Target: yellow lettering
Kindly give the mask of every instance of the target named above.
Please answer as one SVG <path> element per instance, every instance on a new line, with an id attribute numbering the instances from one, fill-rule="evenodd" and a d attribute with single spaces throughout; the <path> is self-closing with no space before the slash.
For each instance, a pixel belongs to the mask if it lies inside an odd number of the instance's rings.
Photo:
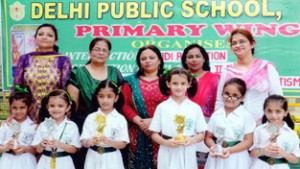
<path id="1" fill-rule="evenodd" d="M 31 19 L 40 19 L 42 17 L 43 13 L 43 7 L 41 3 L 31 3 Z"/>
<path id="2" fill-rule="evenodd" d="M 265 16 L 275 16 L 275 12 L 268 11 L 268 5 L 267 0 L 263 0 L 262 4 L 263 6 L 263 10 L 261 11 L 263 11 L 262 15 Z"/>
<path id="3" fill-rule="evenodd" d="M 85 17 L 84 18 L 88 19 L 89 18 L 90 4 L 91 3 L 85 3 L 85 7 L 84 14 Z"/>
<path id="4" fill-rule="evenodd" d="M 132 18 L 137 18 L 139 16 L 139 12 L 138 10 L 139 4 L 136 2 L 127 2 L 126 7 L 127 11 L 126 14 L 127 18 L 134 19 Z"/>
<path id="5" fill-rule="evenodd" d="M 63 12 L 63 8 L 62 10 L 63 6 L 62 8 L 63 5 L 60 1 L 57 5 L 57 18 L 60 19 L 67 19 L 68 17 L 68 15 L 66 14 L 61 13 Z"/>
<path id="6" fill-rule="evenodd" d="M 103 17 L 103 13 L 104 13 L 108 12 L 109 8 L 109 6 L 107 2 L 99 2 L 98 5 L 98 11 L 97 9 L 98 13 L 97 19 L 98 17 L 98 19 L 102 19 Z"/>
<path id="7" fill-rule="evenodd" d="M 173 3 L 169 1 L 165 1 L 167 2 L 163 2 L 161 5 L 161 7 L 160 12 L 163 18 L 171 18 L 174 14 L 174 12 L 170 10 L 171 11 L 167 12 L 166 9 L 168 7 L 173 7 Z"/>
<path id="8" fill-rule="evenodd" d="M 141 2 L 140 7 L 141 5 L 141 10 L 140 14 L 141 12 L 140 17 L 142 18 L 149 19 L 153 16 L 152 15 L 146 12 L 146 2 Z"/>
<path id="9" fill-rule="evenodd" d="M 217 15 L 218 10 L 220 12 L 220 16 L 223 17 L 225 17 L 225 10 L 226 12 L 225 7 L 225 2 L 226 1 L 222 0 L 220 5 L 218 5 L 217 6 L 216 1 L 212 1 L 212 3 L 211 7 L 212 5 L 211 14 L 212 17 L 216 17 Z"/>
<path id="10" fill-rule="evenodd" d="M 79 4 L 78 2 L 78 7 L 75 7 L 75 3 L 73 2 L 71 2 L 70 4 L 69 11 L 70 9 L 69 15 L 70 19 L 74 19 L 75 17 L 75 13 L 79 14 L 78 15 L 78 19 L 82 19 L 82 11 L 83 9 L 81 1 Z"/>
<path id="11" fill-rule="evenodd" d="M 53 7 L 56 7 L 56 3 L 52 3 L 48 2 L 48 4 L 46 1 L 45 6 L 45 19 L 56 19 L 56 16 L 53 14 L 51 13 L 55 13 L 55 8 Z"/>
<path id="12" fill-rule="evenodd" d="M 200 18 L 204 18 L 208 16 L 209 15 L 209 11 L 207 11 L 207 10 L 202 13 L 201 11 L 201 7 L 202 5 L 205 6 L 209 6 L 209 3 L 206 1 L 199 1 L 196 6 L 196 12 L 197 16 L 202 17 Z"/>
<path id="13" fill-rule="evenodd" d="M 182 16 L 186 18 L 190 18 L 193 17 L 194 13 L 194 11 L 192 7 L 193 6 L 193 2 L 191 1 L 185 1 L 182 3 L 182 7 L 183 11 L 181 13 Z"/>
<path id="14" fill-rule="evenodd" d="M 229 15 L 233 17 L 238 17 L 242 14 L 243 10 L 243 6 L 241 2 L 239 1 L 231 1 L 228 5 L 228 9 L 227 7 Z M 236 11 L 233 10 L 235 5 L 237 9 Z"/>
<path id="15" fill-rule="evenodd" d="M 117 14 L 116 3 L 117 2 L 112 2 L 111 5 L 111 14 L 113 18 L 118 19 L 122 18 L 124 14 L 124 2 L 120 2 L 119 7 L 119 14 Z"/>
<path id="16" fill-rule="evenodd" d="M 246 15 L 251 16 L 249 17 L 254 17 L 258 15 L 259 15 L 260 11 L 260 4 L 256 1 L 247 1 L 245 5 L 245 11 Z M 251 12 L 250 10 L 250 6 L 254 6 L 253 7 L 255 10 Z"/>

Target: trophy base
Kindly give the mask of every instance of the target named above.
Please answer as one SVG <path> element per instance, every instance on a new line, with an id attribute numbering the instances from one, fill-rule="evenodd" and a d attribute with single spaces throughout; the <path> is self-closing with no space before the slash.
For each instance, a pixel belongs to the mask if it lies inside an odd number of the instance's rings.
<path id="1" fill-rule="evenodd" d="M 175 139 L 177 141 L 181 141 L 179 142 L 184 143 L 185 139 L 185 137 L 183 136 L 176 136 Z"/>
<path id="2" fill-rule="evenodd" d="M 215 155 L 222 155 L 223 153 L 223 149 L 222 145 L 218 145 L 220 144 L 216 145 L 215 150 Z"/>

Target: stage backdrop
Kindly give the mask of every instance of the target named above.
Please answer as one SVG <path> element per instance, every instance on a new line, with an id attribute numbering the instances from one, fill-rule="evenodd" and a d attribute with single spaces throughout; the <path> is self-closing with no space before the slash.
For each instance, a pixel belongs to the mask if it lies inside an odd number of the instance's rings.
<path id="1" fill-rule="evenodd" d="M 35 50 L 35 44 L 33 35 L 36 28 L 39 24 L 46 23 L 54 24 L 58 30 L 60 52 L 65 54 L 71 58 L 73 66 L 80 66 L 85 64 L 89 58 L 88 51 L 89 44 L 93 37 L 103 36 L 109 38 L 113 45 L 109 63 L 119 68 L 124 75 L 133 73 L 136 69 L 135 60 L 136 54 L 139 48 L 148 44 L 154 44 L 161 50 L 167 67 L 180 66 L 180 60 L 183 49 L 191 43 L 197 43 L 203 46 L 209 53 L 212 71 L 220 73 L 225 65 L 233 63 L 236 59 L 225 39 L 233 29 L 239 27 L 250 30 L 255 36 L 257 43 L 255 49 L 255 57 L 270 60 L 277 66 L 281 79 L 281 83 L 285 96 L 300 96 L 300 90 L 300 23 L 300 13 L 299 0 L 184 0 L 168 1 L 164 0 L 140 1 L 113 0 L 109 1 L 71 1 L 41 0 L 37 1 L 27 0 L 1 0 L 3 47 L 3 90 L 9 90 L 12 85 L 13 71 L 20 55 Z"/>

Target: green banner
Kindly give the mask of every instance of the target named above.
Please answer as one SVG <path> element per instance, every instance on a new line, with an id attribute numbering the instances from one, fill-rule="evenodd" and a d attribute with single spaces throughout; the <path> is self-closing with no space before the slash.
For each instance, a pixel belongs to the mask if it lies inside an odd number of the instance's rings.
<path id="1" fill-rule="evenodd" d="M 154 44 L 161 50 L 167 67 L 180 66 L 180 60 L 183 49 L 191 43 L 197 43 L 203 46 L 209 53 L 212 71 L 220 73 L 226 64 L 232 64 L 236 59 L 226 40 L 230 32 L 235 28 L 240 27 L 250 30 L 254 35 L 257 42 L 255 49 L 255 57 L 270 60 L 276 65 L 279 72 L 285 96 L 300 96 L 300 73 L 299 69 L 300 57 L 300 11 L 299 0 L 184 0 L 168 1 L 164 0 L 144 1 L 127 1 L 123 0 L 103 1 L 89 1 L 85 2 L 42 0 L 37 1 L 27 0 L 14 1 L 10 0 L 1 0 L 2 21 L 3 65 L 3 90 L 9 90 L 12 85 L 13 71 L 20 55 L 35 50 L 35 41 L 33 35 L 37 26 L 43 23 L 50 23 L 55 25 L 58 30 L 60 52 L 65 54 L 71 58 L 73 66 L 85 65 L 89 57 L 88 46 L 93 37 L 102 36 L 109 38 L 113 44 L 110 58 L 108 63 L 119 68 L 124 75 L 130 74 L 136 71 L 135 57 L 139 48 L 148 44 Z"/>

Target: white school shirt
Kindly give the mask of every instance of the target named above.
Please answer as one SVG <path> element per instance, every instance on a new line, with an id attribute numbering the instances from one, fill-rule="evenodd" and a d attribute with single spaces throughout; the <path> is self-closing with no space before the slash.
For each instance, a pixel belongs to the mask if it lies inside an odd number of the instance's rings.
<path id="1" fill-rule="evenodd" d="M 284 121 L 284 125 L 280 128 L 280 133 L 278 137 L 277 136 L 276 144 L 283 150 L 289 153 L 293 154 L 297 157 L 300 157 L 299 140 L 298 136 L 295 131 L 288 127 L 288 126 Z M 267 146 L 271 143 L 269 139 L 270 139 L 271 134 L 267 131 L 269 130 L 268 128 L 271 124 L 267 122 L 267 123 L 261 125 L 256 128 L 254 132 L 254 143 L 252 147 L 249 149 L 252 150 L 258 148 L 262 148 Z M 269 165 L 269 164 L 257 158 L 256 158 L 253 163 L 252 167 L 250 168 L 255 169 L 260 169 L 264 168 L 273 169 L 289 169 L 289 167 L 287 163 L 273 165 Z M 278 158 L 283 158 L 280 156 L 273 156 L 271 157 Z"/>
<path id="2" fill-rule="evenodd" d="M 34 155 L 30 153 L 24 153 L 19 155 L 15 155 L 8 153 L 3 153 L 2 156 L 0 164 L 0 169 L 19 169 L 30 168 L 35 169 L 36 165 L 36 159 Z M 28 117 L 27 116 L 26 120 L 21 123 L 21 131 L 19 135 L 18 140 L 20 145 L 31 146 L 32 146 L 32 142 L 35 134 L 37 125 L 32 123 L 34 122 Z M 3 146 L 7 144 L 12 138 L 13 132 L 10 125 L 6 123 L 4 123 L 1 128 L 0 131 L 0 144 Z M 17 121 L 13 120 L 11 121 L 15 122 Z"/>
<path id="3" fill-rule="evenodd" d="M 260 88 L 260 84 L 257 84 L 248 88 L 246 94 L 245 93 L 244 105 L 248 112 L 253 116 L 255 120 L 257 120 L 263 117 L 264 112 L 263 111 L 263 104 L 266 98 L 270 95 L 275 94 L 282 95 L 282 88 L 280 84 L 279 77 L 278 73 L 276 69 L 272 64 L 268 64 L 267 70 L 268 72 L 268 79 L 270 83 L 270 87 L 269 92 L 264 92 L 264 93 L 259 90 Z M 224 85 L 226 81 L 227 72 L 227 68 L 224 68 L 222 73 L 220 79 L 218 86 L 217 96 L 216 100 L 215 109 L 216 110 L 224 106 L 224 104 L 222 96 Z M 240 73 L 244 75 L 245 71 L 241 71 L 236 69 L 235 71 Z"/>
<path id="4" fill-rule="evenodd" d="M 176 115 L 185 115 L 185 123 L 186 125 L 184 129 L 183 136 L 188 137 L 193 136 L 200 132 L 204 132 L 207 128 L 207 126 L 200 106 L 193 102 L 187 98 L 179 105 L 170 97 L 167 100 L 158 105 L 154 114 L 149 130 L 163 134 L 171 137 L 175 137 L 178 135 L 176 130 L 177 126 L 174 121 Z M 158 169 L 165 169 L 169 168 L 176 169 L 197 169 L 196 148 L 196 144 L 188 146 L 181 146 L 177 148 L 170 148 L 160 144 L 158 155 Z"/>
<path id="5" fill-rule="evenodd" d="M 249 112 L 245 109 L 243 105 L 241 105 L 226 116 L 226 113 L 224 107 L 219 109 L 213 113 L 209 121 L 208 126 L 208 131 L 214 134 L 220 129 L 224 129 L 224 141 L 243 141 L 245 135 L 253 132 L 256 126 L 256 121 Z M 243 151 L 231 154 L 228 158 L 224 159 L 220 158 L 221 157 L 214 158 L 209 155 L 204 169 L 230 169 L 234 168 L 238 169 L 243 168 L 241 169 L 246 169 L 250 168 L 251 163 L 249 154 L 247 150 L 243 150 Z"/>
<path id="6" fill-rule="evenodd" d="M 79 131 L 77 126 L 74 122 L 69 120 L 68 120 L 66 116 L 63 121 L 58 125 L 55 122 L 55 129 L 52 135 L 54 139 L 60 140 L 60 142 L 62 142 L 66 144 L 72 145 L 80 149 L 81 145 L 79 137 Z M 56 168 L 59 169 L 75 169 L 74 164 L 70 155 L 69 156 L 59 157 L 56 158 Z M 47 138 L 48 134 L 47 128 L 44 120 L 39 126 L 37 132 L 35 136 L 32 145 L 36 146 L 41 143 L 43 139 Z M 44 155 L 42 155 L 38 162 L 37 167 L 37 169 L 51 169 L 50 167 L 51 157 Z M 64 152 L 64 150 L 58 147 L 57 152 Z M 46 146 L 45 150 L 50 151 L 52 151 L 52 149 Z M 62 133 L 62 135 L 61 139 L 59 139 L 61 135 Z"/>
<path id="7" fill-rule="evenodd" d="M 97 135 L 97 129 L 98 125 L 95 120 L 97 115 L 101 114 L 106 116 L 106 126 L 104 127 L 103 134 L 104 136 L 117 141 L 123 141 L 129 144 L 129 139 L 127 122 L 124 116 L 119 113 L 115 109 L 111 112 L 107 114 L 103 113 L 100 108 L 96 112 L 89 114 L 85 120 L 83 127 L 83 130 L 81 135 L 80 140 L 89 139 Z M 123 169 L 124 167 L 121 153 L 119 149 L 115 150 L 117 151 L 100 154 L 92 149 L 88 149 L 84 166 L 85 169 Z M 100 146 L 106 147 L 105 146 L 100 144 Z"/>

